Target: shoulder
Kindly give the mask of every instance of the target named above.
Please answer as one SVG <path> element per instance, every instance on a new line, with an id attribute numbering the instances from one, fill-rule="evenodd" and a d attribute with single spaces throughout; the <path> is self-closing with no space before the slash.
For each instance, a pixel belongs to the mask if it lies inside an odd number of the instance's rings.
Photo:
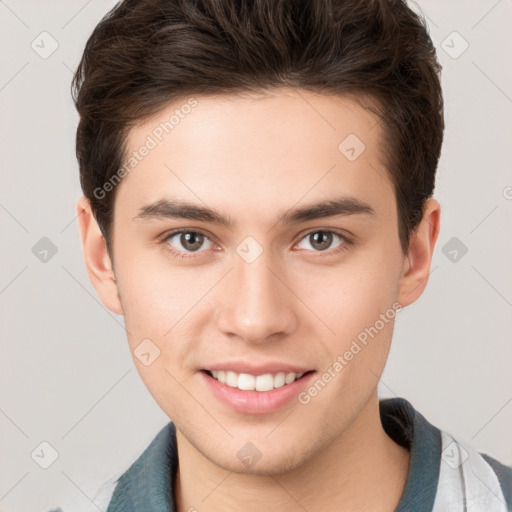
<path id="1" fill-rule="evenodd" d="M 103 482 L 93 495 L 88 505 L 83 506 L 76 503 L 69 502 L 61 505 L 62 506 L 56 506 L 46 511 L 47 512 L 98 512 L 98 510 L 104 511 L 106 512 L 111 501 L 116 486 L 121 474 L 119 474 Z"/>
<path id="2" fill-rule="evenodd" d="M 484 507 L 488 511 L 504 512 L 512 511 L 512 466 L 508 466 L 489 456 L 476 450 L 471 444 L 459 438 L 455 438 L 445 431 L 441 431 L 442 449 L 438 489 L 436 500 L 440 506 L 438 508 L 434 507 L 434 512 L 446 510 L 446 505 L 454 502 L 465 503 L 468 511 L 478 511 Z"/>
<path id="3" fill-rule="evenodd" d="M 172 422 L 168 422 L 156 435 L 149 445 L 129 467 L 103 483 L 99 489 L 95 492 L 90 503 L 87 508 L 77 507 L 72 504 L 63 504 L 45 512 L 74 512 L 123 511 L 134 510 L 133 497 L 137 498 L 138 509 L 152 510 L 151 504 L 154 500 L 156 492 L 158 501 L 171 494 L 171 480 L 169 476 L 177 466 L 177 453 L 175 427 Z"/>
<path id="4" fill-rule="evenodd" d="M 512 465 L 507 465 L 503 464 L 494 458 L 484 453 L 479 453 L 483 458 L 492 469 L 498 480 L 506 501 L 508 509 L 512 511 Z"/>
<path id="5" fill-rule="evenodd" d="M 429 499 L 428 510 L 443 512 L 460 509 L 459 504 L 465 504 L 467 512 L 503 512 L 512 511 L 512 466 L 507 466 L 493 457 L 478 451 L 468 442 L 434 426 L 404 398 L 382 399 L 380 405 L 381 418 L 384 429 L 395 441 L 411 451 L 411 464 L 404 502 L 408 505 L 407 498 L 418 504 L 417 497 L 421 495 L 421 505 L 425 507 L 425 500 Z M 403 510 L 410 510 L 410 507 L 404 505 Z"/>

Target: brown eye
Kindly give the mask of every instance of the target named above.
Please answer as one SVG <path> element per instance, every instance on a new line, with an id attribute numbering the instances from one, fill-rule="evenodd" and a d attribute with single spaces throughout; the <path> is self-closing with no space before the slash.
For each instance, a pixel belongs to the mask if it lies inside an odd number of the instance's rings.
<path id="1" fill-rule="evenodd" d="M 200 234 L 196 233 L 181 233 L 179 240 L 183 247 L 187 250 L 193 251 L 197 251 L 201 246 L 203 242 L 204 237 Z"/>
<path id="2" fill-rule="evenodd" d="M 332 233 L 320 231 L 309 235 L 311 244 L 314 248 L 322 251 L 327 249 L 330 247 L 333 238 Z"/>
<path id="3" fill-rule="evenodd" d="M 316 252 L 320 252 L 337 247 L 346 243 L 345 239 L 340 235 L 334 232 L 330 231 L 326 231 L 319 230 L 308 234 L 302 239 L 299 245 L 306 241 L 309 245 L 309 247 L 302 246 L 302 248 L 315 251 Z M 342 241 L 335 246 L 332 248 L 333 242 L 336 238 Z"/>
<path id="4" fill-rule="evenodd" d="M 202 233 L 190 231 L 179 231 L 181 232 L 176 232 L 167 237 L 166 242 L 173 247 L 173 249 L 179 252 L 203 252 L 199 250 L 204 246 L 206 241 L 210 244 L 205 248 L 208 249 L 211 245 L 211 241 L 204 235 Z"/>

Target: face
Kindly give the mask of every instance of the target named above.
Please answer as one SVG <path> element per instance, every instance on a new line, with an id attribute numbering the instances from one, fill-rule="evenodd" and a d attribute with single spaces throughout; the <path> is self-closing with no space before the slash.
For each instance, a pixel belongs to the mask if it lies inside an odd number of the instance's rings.
<path id="1" fill-rule="evenodd" d="M 402 288 L 405 260 L 400 247 L 395 196 L 380 154 L 381 128 L 375 116 L 351 99 L 281 89 L 266 94 L 237 96 L 196 97 L 192 108 L 182 108 L 187 102 L 175 103 L 129 133 L 126 155 L 145 153 L 117 187 L 113 228 L 113 257 L 119 302 L 135 364 L 147 388 L 190 445 L 216 465 L 237 472 L 267 473 L 284 472 L 299 467 L 349 430 L 375 393 L 388 353 L 396 311 L 407 302 Z M 180 113 L 167 133 L 162 128 L 177 109 Z"/>

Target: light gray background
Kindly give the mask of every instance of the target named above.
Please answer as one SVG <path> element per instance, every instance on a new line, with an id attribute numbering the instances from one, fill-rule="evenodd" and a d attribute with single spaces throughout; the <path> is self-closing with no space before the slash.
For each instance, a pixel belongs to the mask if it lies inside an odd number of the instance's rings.
<path id="1" fill-rule="evenodd" d="M 77 118 L 69 93 L 70 81 L 89 33 L 114 2 L 95 0 L 50 1 L 0 0 L 0 45 L 1 171 L 0 212 L 2 255 L 0 282 L 1 324 L 1 423 L 0 510 L 6 512 L 48 509 L 59 504 L 68 512 L 85 508 L 101 483 L 129 466 L 168 420 L 144 387 L 131 360 L 121 319 L 100 305 L 84 269 L 75 217 L 75 203 L 81 193 L 74 151 L 74 140 Z M 387 367 L 380 384 L 381 396 L 404 396 L 431 422 L 508 464 L 512 464 L 512 336 L 511 234 L 512 212 L 511 137 L 512 133 L 511 0 L 452 1 L 430 0 L 419 3 L 427 17 L 442 65 L 447 127 L 435 196 L 442 204 L 442 227 L 429 284 L 422 298 L 400 314 Z M 57 460 L 45 471 L 30 456 L 43 440 L 49 442 L 59 454 Z M 44 264 L 31 251 L 40 238 L 49 237 L 59 251 Z M 469 249 L 454 263 L 441 250 L 455 236 Z M 58 43 L 58 49 L 45 60 L 31 48 L 32 40 L 48 51 L 51 41 L 39 35 L 46 30 Z M 464 43 L 452 32 L 457 31 L 470 47 L 456 59 Z"/>

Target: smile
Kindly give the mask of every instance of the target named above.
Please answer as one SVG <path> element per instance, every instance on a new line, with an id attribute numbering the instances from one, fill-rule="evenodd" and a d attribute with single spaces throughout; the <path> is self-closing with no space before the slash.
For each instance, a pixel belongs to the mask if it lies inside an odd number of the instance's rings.
<path id="1" fill-rule="evenodd" d="M 281 408 L 297 399 L 298 395 L 307 387 L 316 374 L 314 370 L 303 372 L 288 372 L 266 373 L 259 375 L 255 375 L 248 373 L 238 373 L 231 370 L 202 370 L 197 373 L 203 385 L 225 406 L 240 413 L 261 415 L 276 412 Z"/>
<path id="2" fill-rule="evenodd" d="M 209 372 L 212 377 L 223 384 L 235 388 L 246 391 L 257 391 L 264 392 L 279 388 L 292 383 L 296 380 L 301 378 L 304 374 L 291 372 L 287 373 L 283 372 L 279 372 L 274 374 L 268 373 L 256 376 L 246 373 L 238 373 L 231 371 L 214 370 Z"/>

